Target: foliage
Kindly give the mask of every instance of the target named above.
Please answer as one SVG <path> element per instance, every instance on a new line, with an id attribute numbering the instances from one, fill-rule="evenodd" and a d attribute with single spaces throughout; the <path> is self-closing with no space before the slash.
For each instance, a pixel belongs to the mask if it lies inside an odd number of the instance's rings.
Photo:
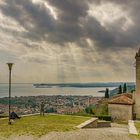
<path id="1" fill-rule="evenodd" d="M 133 93 L 134 90 L 135 92 L 135 85 L 130 85 L 128 82 L 127 85 L 127 92 L 129 93 Z M 110 96 L 114 96 L 114 95 L 118 94 L 118 88 L 114 88 L 116 89 L 110 90 Z"/>
<path id="2" fill-rule="evenodd" d="M 110 89 L 106 88 L 105 93 L 105 98 L 109 98 L 109 90 Z"/>
<path id="3" fill-rule="evenodd" d="M 95 113 L 93 114 L 98 115 L 108 115 L 108 105 L 106 104 L 100 104 L 96 105 Z"/>
<path id="4" fill-rule="evenodd" d="M 74 127 L 85 121 L 91 118 L 89 117 L 84 117 L 65 115 L 49 115 L 45 116 L 32 116 L 24 117 L 19 120 L 16 120 L 12 125 L 8 125 L 8 119 L 0 120 L 0 138 L 3 137 L 8 137 L 12 135 L 32 135 L 40 137 L 41 136 L 53 131 L 67 131 L 77 129 Z"/>
<path id="5" fill-rule="evenodd" d="M 122 86 L 120 85 L 118 89 L 118 94 L 122 94 Z"/>
<path id="6" fill-rule="evenodd" d="M 26 107 L 30 107 L 34 108 L 38 106 L 38 104 L 36 102 L 35 97 L 31 96 L 30 96 L 27 98 L 23 97 L 25 98 L 19 97 L 18 97 L 14 96 L 16 97 L 11 97 L 11 104 L 14 105 L 18 106 L 20 108 Z M 0 98 L 0 104 L 4 104 L 8 105 L 9 100 L 8 97 L 3 97 L 5 98 Z"/>
<path id="7" fill-rule="evenodd" d="M 86 108 L 85 111 L 87 114 L 98 115 L 108 115 L 108 105 L 106 104 L 98 104 L 96 105 L 92 105 Z"/>
<path id="8" fill-rule="evenodd" d="M 124 83 L 123 88 L 123 93 L 127 93 L 127 87 L 126 83 Z"/>
<path id="9" fill-rule="evenodd" d="M 56 113 L 57 112 L 55 108 L 51 107 L 44 110 L 46 111 L 44 112 L 49 113 Z"/>
<path id="10" fill-rule="evenodd" d="M 85 112 L 88 114 L 95 114 L 93 110 L 97 107 L 94 105 L 90 105 L 90 106 L 85 108 Z"/>
<path id="11" fill-rule="evenodd" d="M 112 120 L 111 116 L 105 115 L 101 115 L 97 116 L 94 116 L 101 120 L 110 121 Z"/>

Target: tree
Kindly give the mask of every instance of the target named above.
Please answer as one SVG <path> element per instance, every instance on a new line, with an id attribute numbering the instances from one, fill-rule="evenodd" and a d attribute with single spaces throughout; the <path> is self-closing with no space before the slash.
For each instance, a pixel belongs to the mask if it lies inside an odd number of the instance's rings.
<path id="1" fill-rule="evenodd" d="M 106 88 L 105 93 L 105 98 L 109 98 L 109 90 L 110 89 Z"/>
<path id="2" fill-rule="evenodd" d="M 92 108 L 90 107 L 86 107 L 85 110 L 87 114 L 92 114 Z"/>
<path id="3" fill-rule="evenodd" d="M 121 84 L 118 88 L 118 94 L 122 94 L 122 87 Z"/>
<path id="4" fill-rule="evenodd" d="M 126 83 L 124 83 L 123 88 L 123 93 L 127 93 L 127 87 Z"/>
<path id="5" fill-rule="evenodd" d="M 85 112 L 88 114 L 95 114 L 93 110 L 97 107 L 95 105 L 91 105 L 85 108 Z"/>

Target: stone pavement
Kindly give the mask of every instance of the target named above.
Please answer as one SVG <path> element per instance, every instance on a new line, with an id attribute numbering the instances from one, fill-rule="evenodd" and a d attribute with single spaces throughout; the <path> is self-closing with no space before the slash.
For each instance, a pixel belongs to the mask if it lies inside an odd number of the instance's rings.
<path id="1" fill-rule="evenodd" d="M 117 128 L 113 127 L 115 128 L 105 128 L 89 129 L 83 129 L 78 131 L 68 132 L 55 133 L 53 132 L 49 134 L 44 137 L 43 136 L 41 140 L 136 140 L 136 138 L 133 138 L 135 137 L 129 135 L 128 130 L 127 128 Z"/>
<path id="2" fill-rule="evenodd" d="M 24 136 L 11 138 L 8 140 L 138 140 L 135 137 L 130 135 L 128 131 L 128 127 L 129 126 L 125 125 L 112 124 L 112 127 L 108 128 L 104 128 L 88 129 L 81 129 L 76 131 L 62 132 L 52 132 L 38 139 L 30 136 Z"/>
<path id="3" fill-rule="evenodd" d="M 133 120 L 129 120 L 128 125 L 129 129 L 129 133 L 132 134 L 138 135 L 138 133 L 134 124 L 134 121 Z"/>

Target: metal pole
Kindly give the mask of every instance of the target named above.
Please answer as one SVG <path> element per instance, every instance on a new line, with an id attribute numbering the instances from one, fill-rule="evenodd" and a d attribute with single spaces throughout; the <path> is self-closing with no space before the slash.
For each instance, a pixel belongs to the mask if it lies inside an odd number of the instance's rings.
<path id="1" fill-rule="evenodd" d="M 8 124 L 11 125 L 10 115 L 11 113 L 11 72 L 13 63 L 7 63 L 9 68 L 9 119 Z"/>
<path id="2" fill-rule="evenodd" d="M 9 69 L 9 123 L 7 124 L 11 124 L 10 116 L 11 112 L 11 69 Z"/>

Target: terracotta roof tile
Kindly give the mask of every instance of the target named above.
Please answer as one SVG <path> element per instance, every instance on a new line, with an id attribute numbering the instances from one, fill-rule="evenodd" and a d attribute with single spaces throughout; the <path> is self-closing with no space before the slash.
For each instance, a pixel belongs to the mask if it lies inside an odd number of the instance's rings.
<path id="1" fill-rule="evenodd" d="M 114 97 L 107 102 L 110 104 L 119 104 L 130 105 L 134 104 L 134 100 L 128 97 L 127 94 L 121 94 L 121 95 Z"/>

